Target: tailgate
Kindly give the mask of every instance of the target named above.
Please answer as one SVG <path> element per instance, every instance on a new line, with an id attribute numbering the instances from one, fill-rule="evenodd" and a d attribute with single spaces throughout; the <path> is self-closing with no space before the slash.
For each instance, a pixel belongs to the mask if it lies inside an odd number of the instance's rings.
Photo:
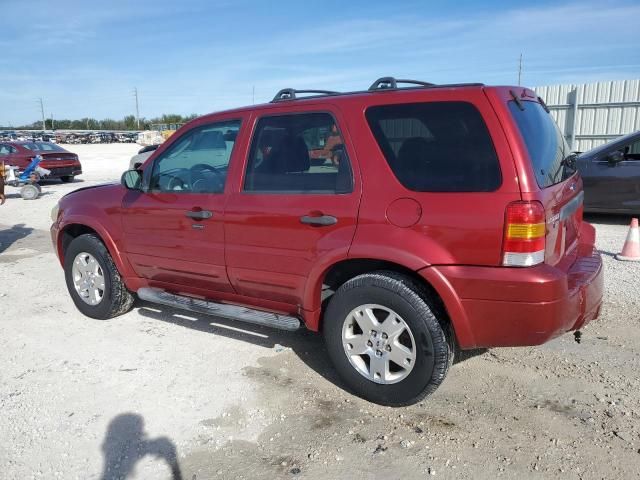
<path id="1" fill-rule="evenodd" d="M 575 165 L 575 157 L 561 132 L 543 101 L 530 90 L 518 88 L 502 92 L 515 128 L 520 133 L 521 141 L 516 143 L 515 147 L 519 152 L 521 173 L 526 184 L 522 193 L 524 200 L 541 202 L 544 208 L 546 217 L 545 264 L 556 265 L 563 262 L 563 267 L 569 268 L 575 257 L 569 258 L 574 253 L 579 242 L 583 210 L 583 184 Z"/>
<path id="2" fill-rule="evenodd" d="M 584 192 L 582 186 L 582 179 L 577 175 L 573 175 L 564 182 L 548 187 L 542 190 L 540 199 L 545 207 L 547 234 L 546 240 L 545 263 L 555 265 L 562 261 L 566 256 L 575 253 L 578 244 L 582 221 Z"/>

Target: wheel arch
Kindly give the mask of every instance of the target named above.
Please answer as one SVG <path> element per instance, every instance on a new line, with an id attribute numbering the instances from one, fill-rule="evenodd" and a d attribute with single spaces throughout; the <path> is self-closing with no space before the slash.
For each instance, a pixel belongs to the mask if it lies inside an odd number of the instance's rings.
<path id="1" fill-rule="evenodd" d="M 313 287 L 314 303 L 320 307 L 306 312 L 305 321 L 307 328 L 313 331 L 318 331 L 322 330 L 323 316 L 328 301 L 335 291 L 343 284 L 356 276 L 377 271 L 390 271 L 407 277 L 423 288 L 426 294 L 435 305 L 445 322 L 451 322 L 448 312 L 440 294 L 425 278 L 412 269 L 396 262 L 371 258 L 349 258 L 334 263 L 324 270 L 318 281 Z"/>
<path id="2" fill-rule="evenodd" d="M 121 276 L 125 279 L 131 276 L 131 270 L 129 266 L 122 257 L 114 241 L 107 231 L 101 227 L 85 221 L 75 220 L 67 223 L 60 229 L 57 240 L 58 256 L 62 265 L 64 265 L 65 253 L 68 247 L 73 240 L 81 235 L 88 234 L 93 234 L 104 244 Z"/>

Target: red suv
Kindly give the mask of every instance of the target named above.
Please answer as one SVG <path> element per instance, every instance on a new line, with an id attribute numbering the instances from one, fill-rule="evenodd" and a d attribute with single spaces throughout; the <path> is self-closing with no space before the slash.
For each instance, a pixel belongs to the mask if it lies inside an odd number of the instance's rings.
<path id="1" fill-rule="evenodd" d="M 138 169 L 124 172 L 121 183 L 82 189 L 65 196 L 53 212 L 52 239 L 65 272 L 69 292 L 81 313 L 102 320 L 129 311 L 136 296 L 151 302 L 292 330 L 303 324 L 309 330 L 323 332 L 331 359 L 347 385 L 358 395 L 381 404 L 398 406 L 416 402 L 435 390 L 444 379 L 457 348 L 537 345 L 582 326 L 599 315 L 603 291 L 603 272 L 593 227 L 582 220 L 583 190 L 573 157 L 543 102 L 531 90 L 520 87 L 489 87 L 481 84 L 435 85 L 386 77 L 375 82 L 368 91 L 349 93 L 283 90 L 269 104 L 204 115 L 181 128 Z"/>

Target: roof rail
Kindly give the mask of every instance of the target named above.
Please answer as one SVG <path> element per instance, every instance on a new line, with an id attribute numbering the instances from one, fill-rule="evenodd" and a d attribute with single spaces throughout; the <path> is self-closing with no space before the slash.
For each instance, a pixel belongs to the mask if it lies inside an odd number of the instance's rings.
<path id="1" fill-rule="evenodd" d="M 398 89 L 398 84 L 401 83 L 415 85 L 425 87 L 432 87 L 436 84 L 416 80 L 404 79 L 397 79 L 393 77 L 381 77 L 374 82 L 368 89 L 370 91 L 392 89 Z"/>
<path id="2" fill-rule="evenodd" d="M 298 98 L 296 94 L 307 94 L 330 95 L 336 95 L 340 93 L 340 92 L 324 90 L 299 90 L 291 88 L 286 88 L 281 90 L 276 94 L 271 103 L 282 101 L 290 100 L 294 100 Z"/>

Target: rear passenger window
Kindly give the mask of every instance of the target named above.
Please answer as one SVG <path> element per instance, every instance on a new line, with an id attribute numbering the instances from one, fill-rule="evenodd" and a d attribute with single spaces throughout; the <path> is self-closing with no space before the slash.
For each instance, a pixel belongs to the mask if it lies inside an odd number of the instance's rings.
<path id="1" fill-rule="evenodd" d="M 307 113 L 300 114 L 264 117 L 259 120 L 253 138 L 245 177 L 244 190 L 248 192 L 295 193 L 347 193 L 352 191 L 352 173 L 341 134 L 332 116 L 327 113 Z"/>
<path id="2" fill-rule="evenodd" d="M 502 182 L 499 162 L 487 128 L 478 110 L 471 104 L 464 102 L 432 102 L 426 103 L 385 105 L 372 107 L 366 111 L 366 118 L 380 148 L 397 179 L 408 189 L 421 192 L 486 192 L 496 190 Z"/>

